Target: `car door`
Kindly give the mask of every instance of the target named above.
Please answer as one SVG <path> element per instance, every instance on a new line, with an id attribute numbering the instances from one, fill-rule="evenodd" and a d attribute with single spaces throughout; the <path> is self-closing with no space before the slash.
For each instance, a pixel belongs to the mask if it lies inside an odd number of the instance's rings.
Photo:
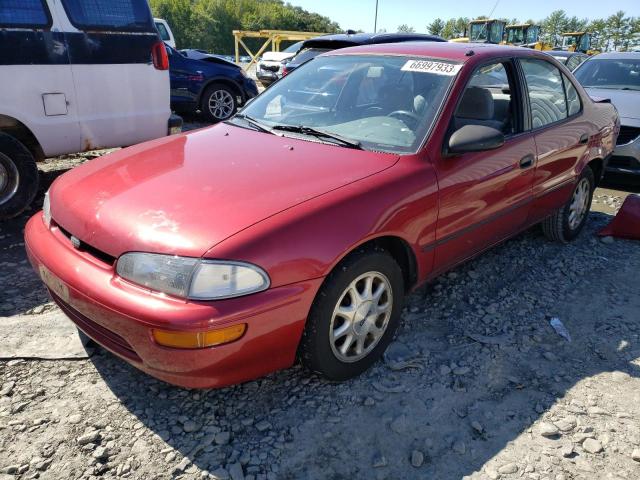
<path id="1" fill-rule="evenodd" d="M 204 79 L 203 72 L 197 69 L 192 65 L 196 62 L 184 56 L 179 52 L 167 46 L 167 51 L 169 55 L 170 69 L 170 90 L 171 104 L 176 107 L 183 106 L 187 106 L 187 104 L 194 104 L 197 100 L 196 88 L 194 84 L 200 84 Z"/>
<path id="2" fill-rule="evenodd" d="M 521 95 L 521 85 L 513 62 L 509 60 L 480 66 L 476 69 L 461 96 L 449 130 L 454 131 L 466 125 L 482 125 L 501 130 L 505 136 L 504 145 L 494 150 L 470 152 L 457 155 L 441 155 L 436 162 L 439 188 L 439 215 L 436 232 L 435 253 L 435 271 L 442 271 L 509 236 L 515 233 L 525 225 L 532 196 L 536 149 L 532 134 L 523 131 L 523 113 Z"/>
<path id="3" fill-rule="evenodd" d="M 526 87 L 526 99 L 529 107 L 528 123 L 535 140 L 538 159 L 533 186 L 533 201 L 529 219 L 531 223 L 544 219 L 569 199 L 576 177 L 576 166 L 588 148 L 590 125 L 583 117 L 581 100 L 571 79 L 562 72 L 560 68 L 551 62 L 541 58 L 524 58 L 519 60 Z"/>

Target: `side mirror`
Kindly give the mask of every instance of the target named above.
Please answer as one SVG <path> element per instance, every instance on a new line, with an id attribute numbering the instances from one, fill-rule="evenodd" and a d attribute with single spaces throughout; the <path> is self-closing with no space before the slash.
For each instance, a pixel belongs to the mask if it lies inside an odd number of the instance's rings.
<path id="1" fill-rule="evenodd" d="M 491 150 L 501 147 L 505 142 L 504 134 L 500 131 L 494 128 L 481 125 L 465 125 L 453 133 L 449 139 L 448 148 L 448 153 L 453 154 L 459 154 L 471 152 Z"/>

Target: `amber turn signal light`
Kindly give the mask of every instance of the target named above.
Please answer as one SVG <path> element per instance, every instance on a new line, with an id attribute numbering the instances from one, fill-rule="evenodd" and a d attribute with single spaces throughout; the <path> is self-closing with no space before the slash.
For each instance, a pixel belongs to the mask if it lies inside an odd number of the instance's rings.
<path id="1" fill-rule="evenodd" d="M 185 349 L 194 349 L 205 348 L 224 344 L 232 342 L 240 338 L 246 332 L 247 324 L 239 324 L 219 329 L 212 330 L 201 332 L 186 332 L 162 330 L 153 329 L 152 334 L 155 341 L 162 346 Z"/>

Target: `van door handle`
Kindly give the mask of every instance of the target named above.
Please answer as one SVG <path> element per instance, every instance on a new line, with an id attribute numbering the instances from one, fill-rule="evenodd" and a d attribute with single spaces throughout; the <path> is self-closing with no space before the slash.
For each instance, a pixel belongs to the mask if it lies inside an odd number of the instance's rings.
<path id="1" fill-rule="evenodd" d="M 587 144 L 589 141 L 589 135 L 587 134 L 583 134 L 580 138 L 579 143 L 582 144 Z"/>
<path id="2" fill-rule="evenodd" d="M 519 165 L 521 169 L 526 169 L 532 167 L 534 163 L 535 158 L 533 154 L 530 154 L 525 156 L 520 160 Z"/>

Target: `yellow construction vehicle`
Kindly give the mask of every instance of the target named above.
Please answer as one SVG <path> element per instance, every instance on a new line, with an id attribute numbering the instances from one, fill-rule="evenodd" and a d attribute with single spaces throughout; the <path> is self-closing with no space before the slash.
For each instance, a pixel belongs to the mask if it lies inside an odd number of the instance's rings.
<path id="1" fill-rule="evenodd" d="M 500 44 L 502 41 L 506 22 L 494 19 L 483 19 L 471 21 L 465 30 L 465 36 L 460 38 L 452 39 L 451 42 L 461 42 L 466 43 L 470 42 L 477 43 L 483 43 Z"/>
<path id="2" fill-rule="evenodd" d="M 523 24 L 519 24 L 507 25 L 505 28 L 505 40 L 500 44 L 516 46 L 521 46 L 538 50 L 552 50 L 552 46 L 540 41 L 540 26 L 527 23 Z"/>
<path id="3" fill-rule="evenodd" d="M 580 32 L 566 32 L 561 34 L 562 40 L 562 44 L 561 49 L 566 51 L 575 52 L 579 52 L 591 55 L 599 53 L 597 50 L 591 50 L 591 37 L 589 33 L 584 31 Z"/>

